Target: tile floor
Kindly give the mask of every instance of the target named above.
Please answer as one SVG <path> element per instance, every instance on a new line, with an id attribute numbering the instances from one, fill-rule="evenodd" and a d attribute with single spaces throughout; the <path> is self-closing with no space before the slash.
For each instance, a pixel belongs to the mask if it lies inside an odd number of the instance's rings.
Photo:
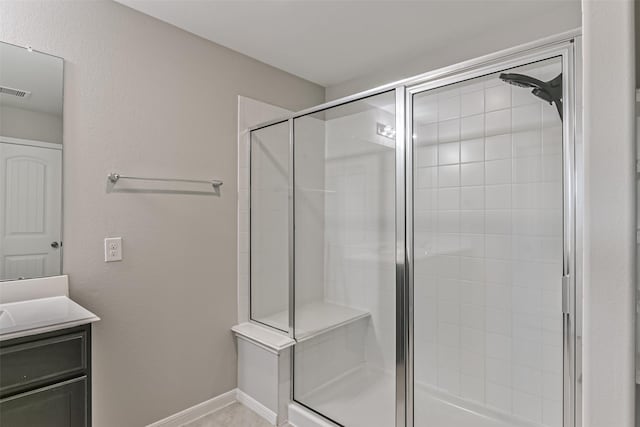
<path id="1" fill-rule="evenodd" d="M 269 423 L 258 415 L 246 407 L 238 403 L 234 403 L 214 413 L 206 415 L 180 427 L 272 427 Z M 286 424 L 284 427 L 290 425 Z"/>

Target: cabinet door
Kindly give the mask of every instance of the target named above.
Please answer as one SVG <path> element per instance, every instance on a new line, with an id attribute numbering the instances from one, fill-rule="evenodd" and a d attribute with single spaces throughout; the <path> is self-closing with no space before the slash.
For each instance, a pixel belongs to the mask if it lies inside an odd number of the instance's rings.
<path id="1" fill-rule="evenodd" d="M 75 379 L 31 391 L 0 400 L 0 426 L 8 427 L 87 427 L 87 407 L 86 402 L 87 390 L 87 380 L 85 376 Z"/>

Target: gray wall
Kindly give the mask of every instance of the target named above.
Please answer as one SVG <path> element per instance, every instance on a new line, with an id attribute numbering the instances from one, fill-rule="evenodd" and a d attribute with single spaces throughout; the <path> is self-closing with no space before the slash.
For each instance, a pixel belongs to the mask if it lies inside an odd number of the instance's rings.
<path id="1" fill-rule="evenodd" d="M 634 425 L 635 387 L 634 357 L 635 281 L 635 189 L 636 184 L 635 161 L 635 65 L 634 0 L 609 1 L 589 0 L 583 2 L 584 66 L 584 159 L 585 167 L 584 264 L 583 401 L 584 427 L 630 427 Z M 616 84 L 610 84 L 613 75 Z"/>
<path id="2" fill-rule="evenodd" d="M 640 88 L 640 7 L 635 7 L 635 50 L 636 56 L 635 60 L 636 66 L 636 88 Z M 636 393 L 635 405 L 636 411 L 635 419 L 636 427 L 640 427 L 640 386 L 636 385 L 635 389 Z M 638 276 L 638 272 L 636 272 L 636 281 Z M 636 341 L 636 349 L 638 345 Z M 636 337 L 638 333 L 636 330 Z M 636 324 L 637 326 L 637 319 Z"/>
<path id="3" fill-rule="evenodd" d="M 20 45 L 31 45 L 36 49 L 65 58 L 64 173 L 64 272 L 71 276 L 71 296 L 103 318 L 94 328 L 94 419 L 96 427 L 143 426 L 236 387 L 236 356 L 230 329 L 236 320 L 236 164 L 237 95 L 244 95 L 293 110 L 318 104 L 324 100 L 324 89 L 110 1 L 74 2 L 36 2 L 4 1 L 0 3 L 0 40 Z M 221 197 L 169 194 L 105 194 L 105 176 L 111 169 L 129 174 L 202 178 L 216 177 L 225 180 Z M 103 237 L 123 236 L 123 263 L 103 263 Z"/>
<path id="4" fill-rule="evenodd" d="M 636 66 L 636 88 L 640 88 L 640 23 L 640 7 L 635 7 L 635 32 Z"/>
<path id="5" fill-rule="evenodd" d="M 464 42 L 459 42 L 453 37 L 451 43 L 444 46 L 434 47 L 430 50 L 422 52 L 416 52 L 414 58 L 399 62 L 392 61 L 386 66 L 373 72 L 339 84 L 327 87 L 326 96 L 327 100 L 335 99 L 391 82 L 412 76 L 511 47 L 580 27 L 581 23 L 581 9 L 579 1 L 558 1 L 554 13 L 533 16 L 521 21 L 504 22 L 502 26 L 490 28 Z M 453 26 L 452 31 L 454 35 L 456 30 Z"/>

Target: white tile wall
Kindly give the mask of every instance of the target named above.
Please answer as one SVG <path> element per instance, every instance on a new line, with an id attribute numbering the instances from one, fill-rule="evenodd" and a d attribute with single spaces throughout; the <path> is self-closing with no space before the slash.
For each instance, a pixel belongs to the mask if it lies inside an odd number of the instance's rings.
<path id="1" fill-rule="evenodd" d="M 370 317 L 321 335 L 296 346 L 296 397 L 312 407 L 319 402 L 304 399 L 304 395 L 323 385 L 331 389 L 332 381 L 361 365 L 374 371 L 394 373 L 395 364 L 395 151 L 391 140 L 376 134 L 376 123 L 395 124 L 395 116 L 387 111 L 368 106 L 364 111 L 341 113 L 340 109 L 331 111 L 323 120 L 323 141 L 313 141 L 314 146 L 298 139 L 298 132 L 308 128 L 308 123 L 296 123 L 296 154 L 307 160 L 310 166 L 323 168 L 323 183 L 319 180 L 303 185 L 303 181 L 312 171 L 304 167 L 296 167 L 296 286 L 304 286 L 315 276 L 321 279 L 319 300 L 368 311 Z M 448 150 L 436 151 L 426 151 L 419 161 L 431 167 L 418 177 L 425 190 L 424 207 L 435 205 L 438 194 L 429 188 L 450 179 L 449 185 L 458 192 L 459 183 L 459 126 L 444 122 L 440 135 L 437 114 L 459 116 L 459 105 L 445 99 L 424 110 L 425 117 L 433 117 L 435 125 L 424 126 L 423 143 L 433 144 L 449 129 L 454 133 L 447 137 L 455 141 Z M 306 257 L 309 266 L 322 268 L 321 274 L 312 274 L 299 266 L 300 257 Z M 309 257 L 309 246 L 320 242 L 324 252 Z M 353 393 L 374 393 L 375 384 L 364 384 Z M 323 197 L 322 209 L 310 209 L 312 197 Z M 459 196 L 448 194 L 443 188 L 442 201 L 458 202 Z M 393 399 L 393 389 L 383 390 L 380 400 Z M 308 224 L 299 223 L 301 209 Z M 307 227 L 322 229 L 312 236 Z M 392 96 L 386 95 L 390 106 L 394 105 Z M 455 298 L 456 291 L 452 288 L 450 298 Z M 304 192 L 303 186 L 315 191 Z M 392 407 L 393 400 L 385 403 Z M 336 414 L 326 413 L 330 418 Z"/>
<path id="2" fill-rule="evenodd" d="M 415 220 L 415 381 L 540 425 L 560 427 L 562 408 L 562 320 L 560 302 L 562 211 L 561 123 L 555 108 L 534 97 L 528 89 L 514 88 L 492 77 L 443 92 L 420 95 L 415 99 Z M 559 62 L 528 69 L 522 73 L 537 76 L 561 72 Z"/>
<path id="3" fill-rule="evenodd" d="M 375 133 L 376 122 L 394 125 L 395 116 L 387 111 L 371 108 L 361 112 L 340 117 L 327 121 L 325 169 L 326 188 L 332 192 L 326 194 L 324 210 L 325 244 L 325 297 L 328 301 L 365 310 L 371 314 L 371 327 L 366 340 L 366 363 L 384 371 L 392 372 L 395 367 L 395 294 L 394 246 L 395 232 L 395 150 L 389 146 L 389 140 Z M 459 185 L 459 141 L 440 151 L 426 151 L 420 161 L 427 165 L 434 165 L 419 177 L 426 192 L 439 181 L 457 189 Z M 460 115 L 455 104 L 446 99 L 436 100 L 427 115 L 440 114 L 446 122 L 446 115 Z M 437 143 L 438 126 L 425 126 L 425 143 Z M 439 194 L 432 191 L 422 200 L 425 205 L 434 204 Z M 458 200 L 443 189 L 442 199 Z M 438 104 L 446 110 L 439 113 Z M 392 105 L 393 96 L 387 98 Z M 333 357 L 341 351 L 336 349 Z"/>
<path id="4" fill-rule="evenodd" d="M 331 179 L 325 176 L 325 166 L 323 158 L 327 153 L 325 121 L 313 116 L 307 116 L 296 120 L 294 125 L 296 142 L 295 159 L 295 179 L 296 183 L 295 202 L 295 240 L 296 254 L 295 263 L 296 305 L 299 307 L 305 304 L 321 301 L 325 298 L 324 281 L 324 263 L 325 249 L 324 238 L 325 228 L 324 217 L 325 203 L 327 195 L 324 191 L 332 187 L 334 183 Z M 358 215 L 357 209 L 350 205 L 350 215 Z"/>
<path id="5" fill-rule="evenodd" d="M 369 326 L 369 319 L 364 318 L 309 340 L 305 340 L 294 347 L 295 357 L 295 385 L 296 399 L 313 407 L 316 402 L 307 398 L 310 393 L 338 378 L 361 364 L 365 361 L 365 340 Z"/>

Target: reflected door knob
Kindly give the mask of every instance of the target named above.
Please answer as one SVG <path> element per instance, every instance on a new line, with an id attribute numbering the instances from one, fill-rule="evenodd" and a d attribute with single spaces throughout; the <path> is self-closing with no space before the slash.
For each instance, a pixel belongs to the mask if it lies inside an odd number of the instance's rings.
<path id="1" fill-rule="evenodd" d="M 54 241 L 54 242 L 51 243 L 51 247 L 55 249 L 56 249 L 60 246 L 59 243 Z"/>

